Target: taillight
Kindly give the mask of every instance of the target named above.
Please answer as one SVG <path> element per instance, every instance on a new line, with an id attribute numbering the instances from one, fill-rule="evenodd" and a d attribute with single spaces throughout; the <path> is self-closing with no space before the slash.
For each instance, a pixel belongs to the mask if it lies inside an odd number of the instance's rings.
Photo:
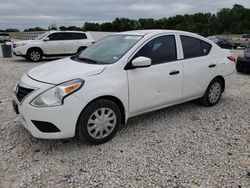
<path id="1" fill-rule="evenodd" d="M 231 61 L 235 63 L 236 63 L 236 57 L 232 56 L 228 56 L 227 58 Z"/>

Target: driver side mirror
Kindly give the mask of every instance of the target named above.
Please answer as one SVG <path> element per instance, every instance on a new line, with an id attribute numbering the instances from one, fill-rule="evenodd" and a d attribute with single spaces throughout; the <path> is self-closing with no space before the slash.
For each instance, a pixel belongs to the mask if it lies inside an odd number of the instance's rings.
<path id="1" fill-rule="evenodd" d="M 151 59 L 146 57 L 141 56 L 136 58 L 131 62 L 129 69 L 139 68 L 143 68 L 151 66 L 152 61 Z"/>
<path id="2" fill-rule="evenodd" d="M 45 37 L 44 40 L 45 41 L 49 41 L 50 40 L 49 37 Z"/>

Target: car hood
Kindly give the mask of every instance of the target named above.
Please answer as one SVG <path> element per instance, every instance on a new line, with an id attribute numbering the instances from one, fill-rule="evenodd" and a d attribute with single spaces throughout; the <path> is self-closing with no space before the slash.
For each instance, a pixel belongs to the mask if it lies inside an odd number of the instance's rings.
<path id="1" fill-rule="evenodd" d="M 31 78 L 38 81 L 53 84 L 59 84 L 66 81 L 78 78 L 82 78 L 83 79 L 87 77 L 99 74 L 105 69 L 106 65 L 96 65 L 78 62 L 70 59 L 71 58 L 65 58 L 38 66 L 28 71 L 27 75 Z"/>
<path id="2" fill-rule="evenodd" d="M 14 44 L 21 44 L 26 43 L 26 44 L 38 41 L 36 40 L 24 40 L 20 41 L 14 42 Z"/>

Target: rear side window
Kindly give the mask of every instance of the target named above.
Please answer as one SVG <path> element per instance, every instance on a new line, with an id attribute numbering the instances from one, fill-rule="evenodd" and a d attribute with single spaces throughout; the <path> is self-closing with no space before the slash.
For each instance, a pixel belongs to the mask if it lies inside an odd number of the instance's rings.
<path id="1" fill-rule="evenodd" d="M 65 40 L 74 40 L 87 39 L 86 35 L 83 33 L 64 33 L 65 37 Z"/>
<path id="2" fill-rule="evenodd" d="M 242 38 L 250 38 L 250 35 L 248 33 L 247 35 L 243 35 Z"/>
<path id="3" fill-rule="evenodd" d="M 86 34 L 82 33 L 70 33 L 71 37 L 72 40 L 83 39 L 87 39 L 87 38 Z"/>
<path id="4" fill-rule="evenodd" d="M 212 46 L 208 43 L 199 39 L 191 37 L 185 36 L 181 36 L 182 47 L 183 49 L 184 57 L 185 59 L 197 57 L 204 56 L 208 55 L 210 51 Z"/>
<path id="5" fill-rule="evenodd" d="M 212 47 L 210 44 L 201 40 L 202 52 L 204 56 L 209 54 L 210 51 Z"/>
<path id="6" fill-rule="evenodd" d="M 133 59 L 138 58 L 136 57 L 142 56 L 150 58 L 152 61 L 152 65 L 157 64 L 173 61 L 177 60 L 177 56 L 176 47 L 175 37 L 173 35 L 169 35 L 167 36 L 162 36 L 154 39 L 149 42 L 139 50 Z"/>

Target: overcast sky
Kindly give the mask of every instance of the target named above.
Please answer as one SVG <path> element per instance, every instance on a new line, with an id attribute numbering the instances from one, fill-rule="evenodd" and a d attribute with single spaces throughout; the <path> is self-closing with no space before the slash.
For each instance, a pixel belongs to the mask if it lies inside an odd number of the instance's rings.
<path id="1" fill-rule="evenodd" d="M 220 9 L 226 7 L 232 7 L 233 4 L 240 4 L 250 9 L 250 0 L 216 0 L 218 1 L 210 0 L 0 0 L 0 29 L 11 28 L 15 28 L 22 29 L 37 26 L 47 28 L 49 24 L 55 22 L 58 26 L 63 25 L 73 25 L 82 26 L 86 22 L 100 22 L 111 21 L 118 17 L 126 17 L 134 19 L 143 18 L 156 18 L 167 17 L 179 14 L 202 12 L 210 12 L 215 13 Z"/>

